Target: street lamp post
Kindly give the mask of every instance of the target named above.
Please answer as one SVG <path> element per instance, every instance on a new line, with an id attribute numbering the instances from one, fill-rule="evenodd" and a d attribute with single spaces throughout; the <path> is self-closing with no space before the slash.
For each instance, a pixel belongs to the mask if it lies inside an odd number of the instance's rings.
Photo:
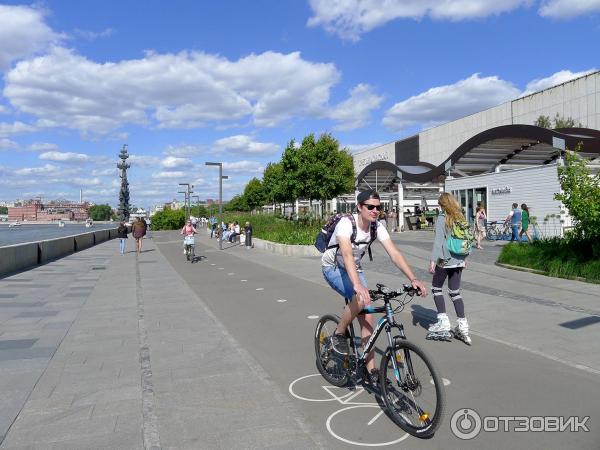
<path id="1" fill-rule="evenodd" d="M 221 227 L 222 219 L 222 183 L 223 179 L 227 179 L 229 176 L 223 176 L 222 171 L 222 162 L 205 162 L 205 165 L 210 166 L 219 166 L 219 225 L 217 226 Z M 219 240 L 219 249 L 222 250 L 222 236 Z"/>
<path id="2" fill-rule="evenodd" d="M 190 183 L 179 183 L 179 185 L 187 187 L 186 191 L 177 191 L 180 193 L 184 193 L 185 195 L 185 203 L 186 223 L 189 218 L 190 213 L 189 208 L 190 210 L 190 194 L 194 192 L 195 191 L 191 190 L 195 186 L 188 184 Z"/>

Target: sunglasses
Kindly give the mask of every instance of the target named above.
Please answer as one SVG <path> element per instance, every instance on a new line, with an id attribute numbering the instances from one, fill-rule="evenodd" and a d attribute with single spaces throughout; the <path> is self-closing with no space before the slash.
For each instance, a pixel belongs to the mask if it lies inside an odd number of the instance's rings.
<path id="1" fill-rule="evenodd" d="M 381 211 L 383 210 L 383 206 L 381 205 L 363 204 L 369 211 L 373 211 L 371 210 L 376 209 L 379 211 Z"/>

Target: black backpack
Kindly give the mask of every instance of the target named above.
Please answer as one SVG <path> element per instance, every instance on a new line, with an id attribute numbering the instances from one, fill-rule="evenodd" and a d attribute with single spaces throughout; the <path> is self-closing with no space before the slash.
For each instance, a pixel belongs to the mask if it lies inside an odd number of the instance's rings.
<path id="1" fill-rule="evenodd" d="M 331 248 L 339 248 L 338 244 L 329 246 L 329 243 L 337 225 L 342 218 L 347 217 L 349 218 L 352 224 L 352 228 L 351 243 L 356 244 L 366 243 L 364 242 L 356 242 L 357 228 L 353 214 L 347 214 L 339 213 L 330 217 L 322 229 L 318 234 L 315 241 L 315 247 L 322 253 Z M 373 261 L 371 248 L 371 244 L 376 240 L 378 223 L 375 221 L 370 223 L 370 234 L 371 238 L 367 248 L 370 260 Z"/>

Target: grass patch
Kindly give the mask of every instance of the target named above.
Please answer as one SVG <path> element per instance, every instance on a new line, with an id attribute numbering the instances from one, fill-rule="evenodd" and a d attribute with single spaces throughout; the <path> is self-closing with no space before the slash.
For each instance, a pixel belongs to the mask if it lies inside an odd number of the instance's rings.
<path id="1" fill-rule="evenodd" d="M 270 215 L 254 215 L 239 213 L 223 213 L 223 221 L 227 223 L 237 221 L 243 230 L 246 221 L 251 222 L 253 229 L 253 236 L 257 238 L 284 244 L 309 245 L 313 245 L 316 237 L 322 226 L 321 220 L 288 220 L 278 216 Z"/>
<path id="2" fill-rule="evenodd" d="M 535 269 L 546 272 L 551 276 L 570 279 L 580 277 L 593 282 L 600 283 L 600 260 L 594 257 L 590 250 L 591 243 L 579 241 L 555 238 L 537 241 L 531 244 L 525 244 L 511 243 L 504 246 L 497 262 Z"/>

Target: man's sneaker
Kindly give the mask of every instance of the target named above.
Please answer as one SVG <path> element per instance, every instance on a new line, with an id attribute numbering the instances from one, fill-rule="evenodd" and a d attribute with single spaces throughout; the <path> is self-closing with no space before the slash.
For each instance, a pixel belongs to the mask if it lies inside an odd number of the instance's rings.
<path id="1" fill-rule="evenodd" d="M 344 355 L 349 355 L 349 348 L 347 339 L 345 335 L 335 333 L 331 338 L 331 342 L 333 350 L 338 353 Z"/>

